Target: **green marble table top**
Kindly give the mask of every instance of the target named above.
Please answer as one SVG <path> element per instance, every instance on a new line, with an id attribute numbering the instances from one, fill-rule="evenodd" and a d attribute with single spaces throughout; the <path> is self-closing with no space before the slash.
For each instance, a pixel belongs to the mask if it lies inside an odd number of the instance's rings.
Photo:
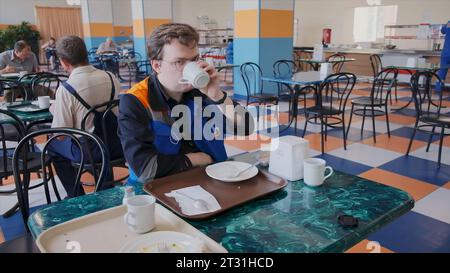
<path id="1" fill-rule="evenodd" d="M 52 120 L 53 118 L 52 113 L 51 115 L 50 111 L 46 110 L 46 111 L 33 112 L 25 113 L 27 112 L 11 111 L 11 112 L 15 114 L 18 118 L 24 122 L 29 123 L 45 120 Z M 14 120 L 6 115 L 2 114 L 0 114 L 0 124 L 11 123 L 15 122 L 14 121 Z M 8 111 L 6 107 L 6 104 L 5 104 L 1 106 L 1 109 Z M 25 106 L 26 105 L 30 103 L 29 102 L 23 102 Z"/>
<path id="2" fill-rule="evenodd" d="M 286 188 L 263 198 L 245 204 L 208 220 L 196 221 L 188 221 L 192 225 L 225 247 L 231 253 L 275 253 L 298 252 L 343 252 L 367 237 L 371 233 L 412 209 L 414 205 L 414 201 L 406 192 L 361 178 L 340 172 L 336 172 L 322 187 L 313 188 L 306 186 L 302 181 L 290 182 Z M 47 229 L 75 218 L 122 204 L 123 188 L 118 187 L 112 189 L 52 204 L 35 212 L 29 217 L 28 225 L 35 239 Z M 355 228 L 343 228 L 338 223 L 338 216 L 343 214 L 351 215 L 359 218 L 359 226 Z M 144 194 L 141 185 L 135 185 L 137 194 Z"/>

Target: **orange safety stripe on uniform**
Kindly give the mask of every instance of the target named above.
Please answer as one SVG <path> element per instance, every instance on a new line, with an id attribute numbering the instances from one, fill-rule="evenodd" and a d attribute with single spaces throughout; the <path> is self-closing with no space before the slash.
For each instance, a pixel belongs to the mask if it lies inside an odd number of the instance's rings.
<path id="1" fill-rule="evenodd" d="M 149 92 L 148 87 L 148 81 L 149 79 L 148 78 L 140 82 L 135 85 L 129 90 L 125 93 L 128 94 L 130 94 L 135 96 L 144 106 L 146 108 L 150 108 L 150 105 L 148 93 Z"/>

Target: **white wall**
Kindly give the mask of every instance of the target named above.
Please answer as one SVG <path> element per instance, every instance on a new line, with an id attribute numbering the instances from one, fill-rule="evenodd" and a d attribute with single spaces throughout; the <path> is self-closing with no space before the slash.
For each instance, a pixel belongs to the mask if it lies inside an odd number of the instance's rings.
<path id="1" fill-rule="evenodd" d="M 113 8 L 113 19 L 114 25 L 119 26 L 132 26 L 133 22 L 132 19 L 131 4 L 131 0 L 112 0 Z"/>
<path id="2" fill-rule="evenodd" d="M 299 19 L 299 36 L 296 42 L 297 46 L 310 46 L 321 42 L 323 28 L 332 28 L 332 43 L 341 44 L 346 44 L 353 43 L 354 8 L 368 6 L 366 0 L 296 0 L 295 17 Z M 431 23 L 446 23 L 450 18 L 450 0 L 381 0 L 381 5 L 398 5 L 398 9 L 397 24 L 419 24 L 427 17 L 431 18 Z"/>
<path id="3" fill-rule="evenodd" d="M 174 22 L 186 23 L 191 25 L 197 28 L 197 16 L 201 16 L 206 15 L 211 19 L 216 20 L 219 28 L 226 28 L 230 23 L 232 28 L 234 25 L 234 0 L 174 0 Z"/>
<path id="4" fill-rule="evenodd" d="M 65 0 L 4 0 L 0 0 L 0 24 L 18 24 L 24 21 L 30 22 L 32 24 L 36 24 L 35 13 L 35 6 L 43 6 L 64 7 L 68 7 L 68 6 Z"/>

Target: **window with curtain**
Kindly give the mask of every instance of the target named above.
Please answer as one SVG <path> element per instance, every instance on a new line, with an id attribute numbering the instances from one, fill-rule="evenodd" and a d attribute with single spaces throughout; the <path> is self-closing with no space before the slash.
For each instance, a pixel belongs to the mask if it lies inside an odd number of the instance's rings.
<path id="1" fill-rule="evenodd" d="M 83 37 L 83 30 L 81 12 L 81 8 L 48 7 L 43 7 L 35 6 L 37 28 L 41 35 L 41 44 L 46 43 L 51 36 L 58 40 L 60 38 L 66 35 L 75 35 Z M 41 62 L 46 62 L 45 55 L 41 50 L 40 58 Z"/>
<path id="2" fill-rule="evenodd" d="M 354 38 L 354 42 L 376 42 L 382 40 L 384 37 L 384 29 L 385 25 L 395 25 L 397 20 L 397 5 L 393 5 L 391 6 L 382 6 L 360 7 L 355 8 L 354 17 L 354 29 L 353 33 Z"/>

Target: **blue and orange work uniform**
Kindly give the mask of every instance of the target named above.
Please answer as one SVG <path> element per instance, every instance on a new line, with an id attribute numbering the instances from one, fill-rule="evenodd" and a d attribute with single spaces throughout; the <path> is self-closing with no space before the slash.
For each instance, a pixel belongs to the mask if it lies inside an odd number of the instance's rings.
<path id="1" fill-rule="evenodd" d="M 441 55 L 441 67 L 446 67 L 450 66 L 450 21 L 447 22 L 449 23 L 442 25 L 441 31 L 443 35 L 444 33 L 445 35 L 445 39 L 444 44 Z M 444 82 L 449 68 L 439 69 L 438 75 L 443 82 Z M 442 87 L 439 83 L 436 83 L 436 91 L 441 91 Z"/>
<path id="2" fill-rule="evenodd" d="M 225 130 L 222 130 L 221 135 L 212 140 L 207 140 L 203 137 L 195 140 L 193 136 L 188 140 L 184 139 L 177 141 L 172 137 L 171 126 L 177 121 L 171 117 L 171 110 L 178 105 L 188 105 L 191 115 L 191 121 L 195 120 L 194 114 L 198 113 L 194 97 L 202 97 L 202 110 L 211 103 L 206 96 L 196 89 L 184 94 L 182 100 L 178 103 L 166 95 L 155 73 L 148 78 L 132 87 L 127 93 L 121 96 L 118 122 L 119 126 L 119 134 L 126 159 L 129 165 L 130 177 L 129 183 L 139 182 L 144 183 L 150 182 L 157 178 L 163 177 L 190 169 L 192 165 L 186 154 L 200 152 L 208 154 L 216 162 L 226 161 L 228 157 L 225 149 L 224 140 Z M 249 132 L 250 114 L 245 110 L 246 136 Z M 208 119 L 202 117 L 202 129 Z"/>

